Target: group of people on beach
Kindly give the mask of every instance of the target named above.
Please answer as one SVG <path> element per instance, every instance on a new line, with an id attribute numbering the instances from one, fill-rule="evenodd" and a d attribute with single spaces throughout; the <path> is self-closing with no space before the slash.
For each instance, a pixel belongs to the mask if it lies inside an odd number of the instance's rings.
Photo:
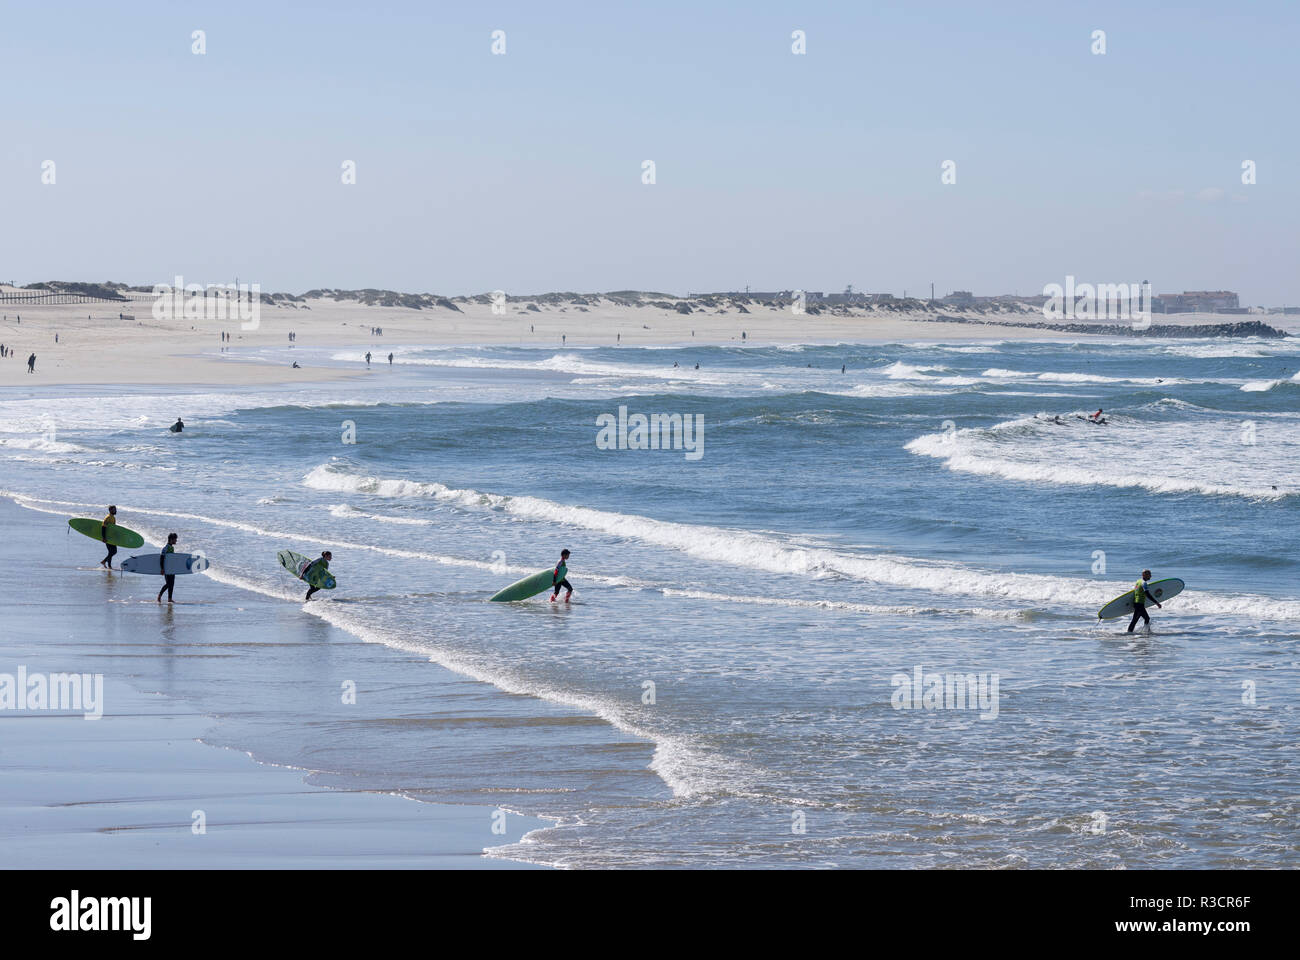
<path id="1" fill-rule="evenodd" d="M 174 554 L 179 535 L 173 532 L 168 535 L 167 542 L 159 556 L 159 572 L 164 578 L 164 583 L 157 595 L 156 602 L 161 604 L 163 593 L 167 594 L 169 604 L 174 602 L 173 595 L 176 574 L 166 574 L 165 566 L 167 555 Z M 117 552 L 117 546 L 109 541 L 109 527 L 116 525 L 117 506 L 111 504 L 101 524 L 101 538 L 107 546 L 107 552 L 105 558 L 99 564 L 109 570 L 113 569 L 112 561 Z"/>
<path id="2" fill-rule="evenodd" d="M 165 592 L 168 603 L 174 603 L 174 590 L 176 574 L 166 573 L 166 559 L 169 554 L 174 554 L 179 540 L 178 534 L 173 532 L 168 535 L 166 544 L 159 555 L 159 566 L 158 573 L 164 577 L 164 582 L 157 595 L 156 602 L 160 604 Z M 567 564 L 572 553 L 566 548 L 561 551 L 560 559 L 552 571 L 552 587 L 551 602 L 556 602 L 561 589 L 566 590 L 565 603 L 571 600 L 573 589 L 567 578 Z M 109 505 L 107 513 L 101 522 L 100 538 L 107 548 L 106 556 L 100 561 L 100 566 L 110 570 L 114 569 L 113 560 L 119 548 L 110 541 L 109 528 L 117 525 L 117 505 Z M 303 601 L 309 601 L 322 588 L 312 584 L 313 574 L 319 571 L 328 571 L 333 556 L 331 551 L 327 549 L 316 559 L 310 562 L 298 575 L 309 587 Z"/>
<path id="3" fill-rule="evenodd" d="M 11 357 L 17 355 L 15 350 L 0 343 L 0 358 Z M 34 373 L 36 361 L 36 356 L 34 352 L 29 355 L 27 362 L 27 373 Z"/>

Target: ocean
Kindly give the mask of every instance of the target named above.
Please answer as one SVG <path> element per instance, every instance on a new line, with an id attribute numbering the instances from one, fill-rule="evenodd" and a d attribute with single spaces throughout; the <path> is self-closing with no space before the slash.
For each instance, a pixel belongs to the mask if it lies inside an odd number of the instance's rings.
<path id="1" fill-rule="evenodd" d="M 334 787 L 509 808 L 553 823 L 491 855 L 563 867 L 1183 868 L 1295 866 L 1300 795 L 1296 690 L 1300 688 L 1300 339 L 1281 340 L 993 341 L 594 348 L 377 346 L 369 378 L 270 390 L 39 389 L 0 396 L 0 492 L 48 519 L 52 549 L 78 549 L 92 568 L 100 555 L 62 522 L 118 505 L 120 522 L 159 543 L 172 531 L 211 562 L 206 575 L 179 578 L 170 637 L 221 630 L 228 611 L 203 600 L 213 581 L 285 601 L 282 632 L 293 653 L 268 657 L 279 723 L 240 723 L 241 685 L 143 658 L 132 680 L 189 701 L 220 720 L 212 739 Z M 1186 580 L 1186 591 L 1153 614 L 1150 634 L 1095 615 L 1143 571 Z M 567 547 L 574 603 L 488 603 L 499 587 L 554 564 Z M 275 563 L 277 550 L 331 551 L 338 588 L 302 606 L 303 588 Z M 324 723 L 320 683 L 363 675 L 366 722 Z M 229 361 L 363 366 L 364 347 L 226 353 Z M 151 603 L 156 581 L 125 576 L 112 589 Z M 464 677 L 466 703 L 449 703 L 434 666 Z M 641 449 L 638 415 L 656 418 L 658 449 Z M 223 656 L 243 656 L 233 615 Z M 329 624 L 355 642 L 330 643 L 314 627 Z"/>

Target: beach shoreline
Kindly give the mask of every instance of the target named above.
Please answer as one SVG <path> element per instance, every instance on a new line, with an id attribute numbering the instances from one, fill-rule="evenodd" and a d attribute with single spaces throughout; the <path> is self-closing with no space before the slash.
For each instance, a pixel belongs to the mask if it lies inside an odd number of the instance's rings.
<path id="1" fill-rule="evenodd" d="M 461 301 L 452 308 L 416 309 L 319 298 L 294 306 L 263 306 L 254 329 L 244 330 L 238 320 L 156 319 L 148 313 L 149 303 L 7 304 L 0 311 L 0 340 L 11 354 L 0 361 L 0 387 L 131 385 L 214 387 L 272 386 L 362 380 L 381 366 L 397 344 L 460 347 L 527 347 L 556 350 L 607 347 L 771 346 L 798 343 L 962 342 L 1033 340 L 1062 341 L 1122 336 L 1127 330 L 1070 331 L 1052 328 L 1033 313 L 1023 318 L 958 311 L 821 311 L 795 315 L 786 307 L 752 305 L 745 314 L 728 308 L 681 313 L 658 301 L 634 306 L 604 301 L 593 306 L 507 303 L 502 314 L 483 302 Z M 327 364 L 306 357 L 314 347 L 373 353 L 371 369 Z M 36 354 L 35 372 L 27 374 L 26 361 Z"/>
<path id="2" fill-rule="evenodd" d="M 217 697 L 218 709 L 197 706 L 171 688 L 169 661 L 230 653 L 203 642 L 218 636 L 210 622 L 225 603 L 237 613 L 217 614 L 216 621 L 239 616 L 242 651 L 288 639 L 276 631 L 275 601 L 197 577 L 180 577 L 180 605 L 172 608 L 124 596 L 124 590 L 150 593 L 154 579 L 93 570 L 98 545 L 82 537 L 68 538 L 75 556 L 89 556 L 87 569 L 69 564 L 49 539 L 59 519 L 23 508 L 7 497 L 0 504 L 6 536 L 0 546 L 0 569 L 9 584 L 39 583 L 39 589 L 13 590 L 2 606 L 7 629 L 0 643 L 0 675 L 49 678 L 58 672 L 102 677 L 102 696 L 78 709 L 44 709 L 0 709 L 5 777 L 0 779 L 0 836 L 10 868 L 114 869 L 131 868 L 217 869 L 256 868 L 513 869 L 538 865 L 491 855 L 491 848 L 524 842 L 527 834 L 552 824 L 500 808 L 414 799 L 400 792 L 317 785 L 320 771 L 255 757 L 224 733 L 227 713 L 247 725 L 251 714 L 276 710 L 275 702 L 256 695 Z M 354 643 L 341 630 L 307 616 L 314 643 Z M 457 687 L 464 681 L 430 663 L 422 672 Z"/>

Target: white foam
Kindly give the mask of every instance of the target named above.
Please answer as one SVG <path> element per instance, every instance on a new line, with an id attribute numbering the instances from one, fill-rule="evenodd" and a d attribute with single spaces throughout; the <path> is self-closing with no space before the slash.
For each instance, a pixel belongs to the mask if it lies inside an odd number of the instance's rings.
<path id="1" fill-rule="evenodd" d="M 384 497 L 427 497 L 465 509 L 501 512 L 523 519 L 592 530 L 659 546 L 703 560 L 785 575 L 842 576 L 864 582 L 916 589 L 947 595 L 991 597 L 1039 607 L 1053 605 L 1073 609 L 1089 606 L 1095 609 L 1115 595 L 1114 585 L 1071 578 L 989 571 L 962 564 L 867 553 L 847 553 L 831 549 L 796 547 L 776 536 L 740 530 L 674 522 L 562 504 L 531 496 L 510 496 L 450 488 L 442 484 L 350 474 L 328 464 L 313 469 L 302 482 L 314 489 L 349 491 Z M 1229 613 L 1264 619 L 1300 619 L 1300 601 L 1255 597 L 1221 597 L 1205 594 L 1189 597 L 1179 604 L 1192 612 Z"/>
<path id="2" fill-rule="evenodd" d="M 942 460 L 949 470 L 1030 483 L 1144 488 L 1157 493 L 1178 493 L 1272 499 L 1295 494 L 1295 489 L 1280 485 L 1274 490 L 1273 480 L 1293 475 L 1288 465 L 1300 452 L 1300 441 L 1287 430 L 1269 430 L 1269 443 L 1242 444 L 1242 420 L 1199 424 L 1194 434 L 1181 424 L 1135 422 L 1113 417 L 1106 426 L 1081 423 L 1071 415 L 1064 426 L 1030 417 L 1006 421 L 987 429 L 970 429 L 922 435 L 904 446 L 909 452 Z M 1128 464 L 1142 464 L 1142 470 L 1131 469 Z"/>

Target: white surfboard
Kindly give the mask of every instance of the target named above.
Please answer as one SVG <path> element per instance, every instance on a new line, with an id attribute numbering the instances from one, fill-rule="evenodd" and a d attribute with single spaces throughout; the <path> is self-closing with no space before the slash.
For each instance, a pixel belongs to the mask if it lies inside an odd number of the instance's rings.
<path id="1" fill-rule="evenodd" d="M 150 554 L 133 556 L 123 560 L 120 567 L 121 571 L 143 574 L 160 575 L 181 575 L 199 572 L 207 567 L 207 559 L 201 555 L 174 552 L 167 554 Z M 164 566 L 160 567 L 159 556 L 165 557 Z"/>

